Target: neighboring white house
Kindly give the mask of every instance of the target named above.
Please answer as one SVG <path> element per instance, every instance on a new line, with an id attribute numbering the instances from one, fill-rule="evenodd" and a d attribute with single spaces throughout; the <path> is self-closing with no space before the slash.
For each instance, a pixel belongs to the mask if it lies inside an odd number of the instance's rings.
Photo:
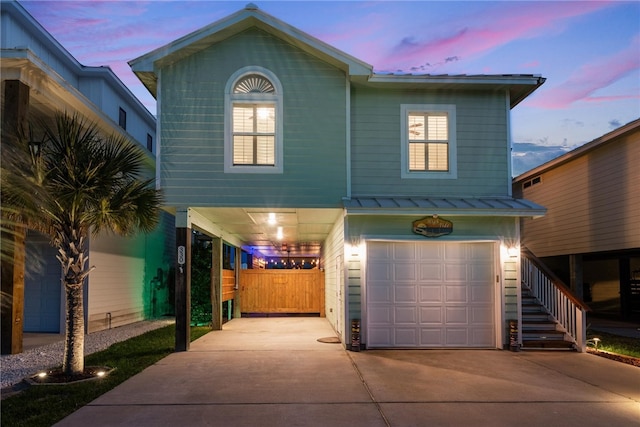
<path id="1" fill-rule="evenodd" d="M 598 138 L 576 149 L 516 177 L 513 182 L 513 193 L 518 197 L 525 197 L 548 208 L 546 217 L 533 221 L 522 219 L 522 240 L 524 245 L 540 258 L 589 305 L 594 315 L 640 320 L 640 169 L 637 164 L 640 157 L 640 118 Z"/>
<path id="2" fill-rule="evenodd" d="M 188 349 L 190 235 L 195 230 L 213 239 L 214 328 L 219 328 L 225 276 L 229 278 L 237 316 L 250 310 L 244 309 L 253 281 L 244 270 L 226 273 L 220 260 L 222 243 L 236 247 L 248 266 L 261 267 L 270 257 L 317 257 L 323 274 L 323 305 L 316 311 L 327 318 L 347 347 L 354 341 L 367 348 L 502 348 L 508 345 L 508 321 L 520 319 L 520 218 L 545 215 L 543 206 L 511 196 L 511 170 L 510 111 L 545 82 L 536 75 L 401 75 L 373 73 L 373 67 L 251 6 L 130 62 L 132 69 L 158 101 L 157 182 L 176 217 L 178 271 L 176 278 L 177 350 Z M 288 281 L 284 274 L 268 279 L 271 286 L 263 289 L 265 301 Z M 296 312 L 296 306 L 283 303 L 266 309 L 274 313 Z"/>
<path id="3" fill-rule="evenodd" d="M 125 86 L 108 67 L 90 67 L 82 65 L 41 26 L 20 4 L 14 1 L 1 1 L 1 36 L 2 120 L 14 119 L 27 123 L 52 117 L 57 112 L 77 114 L 96 124 L 101 132 L 122 134 L 139 143 L 148 150 L 148 173 L 153 176 L 155 165 L 156 119 Z M 169 254 L 174 245 L 173 216 L 164 213 L 161 225 L 156 232 L 127 239 L 107 236 L 91 239 L 89 246 L 90 263 L 98 268 L 89 275 L 85 296 L 87 331 L 91 332 L 133 322 L 172 311 L 173 301 L 168 299 L 173 257 Z M 53 250 L 44 236 L 29 232 L 27 239 L 27 266 L 24 291 L 24 313 L 18 307 L 5 323 L 5 305 L 3 299 L 3 344 L 11 330 L 5 331 L 4 326 L 13 324 L 15 333 L 23 328 L 25 332 L 64 332 L 64 300 L 61 288 L 61 270 Z M 17 289 L 13 300 L 19 303 L 21 290 Z M 3 291 L 9 284 L 3 282 Z"/>

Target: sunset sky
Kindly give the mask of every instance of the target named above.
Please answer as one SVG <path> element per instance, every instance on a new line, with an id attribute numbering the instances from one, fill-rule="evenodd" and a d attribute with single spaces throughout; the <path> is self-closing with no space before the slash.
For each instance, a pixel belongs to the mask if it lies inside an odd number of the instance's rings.
<path id="1" fill-rule="evenodd" d="M 536 74 L 547 78 L 546 83 L 531 96 L 512 110 L 513 172 L 517 175 L 640 117 L 640 1 L 439 1 L 311 1 L 253 1 L 261 10 L 373 66 L 377 73 L 450 74 Z M 127 62 L 241 9 L 250 1 L 21 1 L 21 3 L 81 64 L 96 66 L 108 65 L 153 114 L 156 110 L 155 101 L 131 71 Z"/>

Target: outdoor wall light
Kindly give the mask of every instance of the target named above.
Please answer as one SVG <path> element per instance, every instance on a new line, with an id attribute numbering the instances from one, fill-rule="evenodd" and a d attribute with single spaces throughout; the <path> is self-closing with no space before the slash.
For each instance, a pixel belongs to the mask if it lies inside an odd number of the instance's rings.
<path id="1" fill-rule="evenodd" d="M 507 253 L 509 257 L 513 258 L 517 258 L 519 251 L 518 247 L 514 246 L 511 246 L 507 248 Z"/>
<path id="2" fill-rule="evenodd" d="M 358 240 L 354 239 L 352 239 L 351 243 L 346 245 L 347 246 L 346 251 L 352 258 L 356 258 L 360 256 L 361 249 Z"/>

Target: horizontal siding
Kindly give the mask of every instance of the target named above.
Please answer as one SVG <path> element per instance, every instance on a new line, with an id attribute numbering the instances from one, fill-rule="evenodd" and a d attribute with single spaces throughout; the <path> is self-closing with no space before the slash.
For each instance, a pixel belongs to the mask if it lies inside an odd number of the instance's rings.
<path id="1" fill-rule="evenodd" d="M 424 195 L 471 196 L 507 196 L 510 180 L 508 169 L 509 151 L 506 104 L 503 94 L 487 92 L 428 92 L 372 89 L 355 86 L 352 92 L 352 159 L 352 192 L 356 195 L 418 196 Z M 401 124 L 400 109 L 402 104 L 456 104 L 457 158 L 458 179 L 453 180 L 431 179 L 401 179 Z"/>
<path id="2" fill-rule="evenodd" d="M 640 248 L 640 182 L 640 171 L 636 164 L 640 154 L 640 131 L 630 136 L 604 145 L 559 167 L 549 170 L 541 175 L 542 182 L 521 191 L 524 197 L 546 207 L 548 213 L 542 218 L 533 220 L 523 219 L 523 243 L 540 257 L 636 248 Z"/>
<path id="3" fill-rule="evenodd" d="M 132 258 L 119 255 L 101 252 L 92 252 L 90 262 L 98 268 L 90 274 L 88 293 L 88 305 L 87 310 L 90 321 L 88 333 L 108 327 L 108 313 L 111 313 L 113 327 L 126 323 L 143 320 L 144 316 L 143 291 L 144 277 L 144 257 Z M 100 327 L 100 319 L 107 323 Z"/>
<path id="4" fill-rule="evenodd" d="M 327 319 L 340 337 L 344 335 L 344 312 L 337 295 L 343 291 L 339 288 L 343 285 L 344 269 L 344 221 L 343 216 L 340 216 L 328 235 L 323 244 L 322 253 L 322 260 L 325 273 L 325 310 Z"/>
<path id="5" fill-rule="evenodd" d="M 208 48 L 162 70 L 161 99 L 162 144 L 161 159 L 161 181 L 169 205 L 224 206 L 257 206 L 338 207 L 346 193 L 346 79 L 343 72 L 260 30 L 251 29 Z M 224 174 L 224 88 L 230 76 L 239 69 L 250 65 L 260 66 L 270 70 L 277 76 L 283 87 L 283 116 L 284 172 L 280 174 Z"/>

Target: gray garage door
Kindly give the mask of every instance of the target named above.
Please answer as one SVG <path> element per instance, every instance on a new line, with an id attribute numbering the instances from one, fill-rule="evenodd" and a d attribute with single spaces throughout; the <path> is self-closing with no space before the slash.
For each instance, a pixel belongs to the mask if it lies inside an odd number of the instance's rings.
<path id="1" fill-rule="evenodd" d="M 416 242 L 368 242 L 367 249 L 366 297 L 367 305 L 367 348 L 478 348 L 495 347 L 494 243 Z"/>

